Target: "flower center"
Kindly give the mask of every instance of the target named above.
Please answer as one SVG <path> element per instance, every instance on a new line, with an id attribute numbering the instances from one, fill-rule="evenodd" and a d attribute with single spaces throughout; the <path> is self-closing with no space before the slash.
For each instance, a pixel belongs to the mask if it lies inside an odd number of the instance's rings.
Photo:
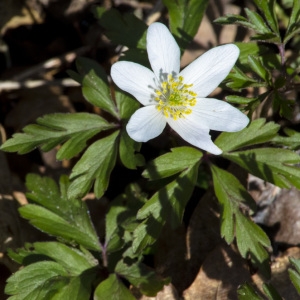
<path id="1" fill-rule="evenodd" d="M 167 80 L 162 82 L 160 87 L 155 90 L 155 99 L 158 103 L 157 102 L 156 108 L 163 113 L 166 117 L 170 117 L 176 120 L 179 118 L 183 118 L 187 115 L 192 113 L 192 109 L 189 107 L 195 106 L 196 102 L 197 102 L 196 98 L 197 94 L 190 89 L 194 84 L 184 84 L 183 81 L 184 80 L 182 76 L 179 76 L 178 79 L 174 78 L 170 73 Z"/>

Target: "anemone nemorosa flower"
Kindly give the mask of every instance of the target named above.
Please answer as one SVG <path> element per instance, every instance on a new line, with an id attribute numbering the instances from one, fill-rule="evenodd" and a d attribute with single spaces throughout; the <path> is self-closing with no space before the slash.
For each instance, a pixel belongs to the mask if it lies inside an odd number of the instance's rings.
<path id="1" fill-rule="evenodd" d="M 213 48 L 199 57 L 180 72 L 180 50 L 175 40 L 165 25 L 158 23 L 154 23 L 148 27 L 147 36 L 147 50 L 150 63 L 153 71 L 141 65 L 131 62 L 121 61 L 116 63 L 112 66 L 111 73 L 112 78 L 118 87 L 134 96 L 144 106 L 136 111 L 131 117 L 126 128 L 129 135 L 134 141 L 145 142 L 160 135 L 167 124 L 190 144 L 214 154 L 221 154 L 222 150 L 213 143 L 209 134 L 210 130 L 233 132 L 239 131 L 247 126 L 249 119 L 240 111 L 224 101 L 210 98 L 206 98 L 226 77 L 234 65 L 239 55 L 239 48 L 233 44 L 229 44 Z"/>

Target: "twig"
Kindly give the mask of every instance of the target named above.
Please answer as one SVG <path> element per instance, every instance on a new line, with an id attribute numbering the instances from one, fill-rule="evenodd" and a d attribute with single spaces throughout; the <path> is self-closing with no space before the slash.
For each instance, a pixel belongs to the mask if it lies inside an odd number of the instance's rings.
<path id="1" fill-rule="evenodd" d="M 16 81 L 0 81 L 0 93 L 3 91 L 7 91 L 20 89 L 25 88 L 35 88 L 43 86 L 53 85 L 57 85 L 67 87 L 71 87 L 80 86 L 77 82 L 70 78 L 64 78 L 66 79 L 48 80 L 36 80 Z"/>
<path id="2" fill-rule="evenodd" d="M 114 3 L 117 6 L 122 5 L 126 5 L 130 6 L 134 8 L 143 9 L 152 9 L 153 7 L 154 6 L 150 3 L 143 2 L 139 2 L 135 0 L 115 0 Z"/>
<path id="3" fill-rule="evenodd" d="M 87 52 L 90 48 L 90 46 L 85 46 L 64 54 L 57 57 L 52 58 L 31 68 L 28 69 L 22 73 L 17 75 L 12 78 L 13 81 L 22 81 L 34 75 L 45 71 L 46 70 L 56 68 L 60 68 L 64 63 L 68 63 L 68 64 L 74 61 L 76 57 L 81 55 Z"/>

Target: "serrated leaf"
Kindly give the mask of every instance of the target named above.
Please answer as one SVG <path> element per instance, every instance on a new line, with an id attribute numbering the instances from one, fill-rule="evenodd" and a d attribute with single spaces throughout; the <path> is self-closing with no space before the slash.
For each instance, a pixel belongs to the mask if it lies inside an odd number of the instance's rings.
<path id="1" fill-rule="evenodd" d="M 83 272 L 74 277 L 58 263 L 49 261 L 42 261 L 29 265 L 17 272 L 8 279 L 5 292 L 13 296 L 8 299 L 13 300 L 38 300 L 43 299 L 48 300 L 87 300 L 90 298 L 91 290 L 91 284 L 95 277 L 95 271 L 91 272 Z"/>
<path id="2" fill-rule="evenodd" d="M 276 41 L 280 42 L 280 36 L 278 26 L 277 18 L 275 12 L 276 0 L 254 0 L 254 2 L 263 15 L 265 19 L 274 33 L 278 36 L 278 40 Z"/>
<path id="3" fill-rule="evenodd" d="M 67 278 L 67 281 L 65 278 L 65 285 L 53 296 L 52 296 L 51 300 L 89 300 L 91 295 L 91 286 L 93 279 L 94 281 L 94 276 L 88 276 L 88 274 L 83 274 L 79 276 L 71 277 Z"/>
<path id="4" fill-rule="evenodd" d="M 163 0 L 164 5 L 168 8 L 170 24 L 170 29 L 177 39 L 179 45 L 181 50 L 185 50 L 188 44 L 190 43 L 197 32 L 202 19 L 209 1 L 207 0 L 180 0 L 176 1 L 170 0 Z"/>
<path id="5" fill-rule="evenodd" d="M 185 205 L 191 195 L 192 192 L 197 179 L 198 169 L 199 163 L 195 162 L 194 165 L 190 166 L 187 170 L 182 172 L 177 178 L 154 194 L 138 212 L 137 217 L 139 219 L 143 219 L 151 215 L 156 219 L 161 219 L 166 220 L 166 218 L 171 216 L 174 220 L 174 225 L 181 221 Z"/>
<path id="6" fill-rule="evenodd" d="M 262 118 L 253 121 L 244 129 L 238 132 L 233 133 L 229 133 L 225 132 L 221 133 L 215 141 L 215 144 L 219 147 L 225 152 L 232 151 L 244 147 L 264 143 L 273 139 L 276 135 L 281 126 L 272 122 L 266 122 L 266 120 Z"/>
<path id="7" fill-rule="evenodd" d="M 237 295 L 239 300 L 262 300 L 264 299 L 260 297 L 255 290 L 250 284 L 246 283 L 238 287 L 237 291 Z"/>
<path id="8" fill-rule="evenodd" d="M 263 79 L 269 85 L 271 85 L 271 76 L 267 69 L 266 68 L 258 58 L 251 55 L 249 55 L 248 58 L 249 65 L 253 71 Z"/>
<path id="9" fill-rule="evenodd" d="M 175 228 L 179 225 L 182 219 L 185 206 L 191 195 L 197 180 L 199 162 L 197 162 L 184 171 L 173 181 L 162 188 L 152 196 L 138 212 L 137 218 L 141 220 L 147 218 L 135 230 L 133 233 L 134 236 L 133 245 L 134 252 L 138 252 L 144 249 L 145 247 L 154 243 L 159 235 L 162 227 L 166 221 L 170 222 L 172 227 Z"/>
<path id="10" fill-rule="evenodd" d="M 271 33 L 271 31 L 266 24 L 263 19 L 258 13 L 247 8 L 245 8 L 245 10 L 248 20 L 253 24 L 254 28 L 255 31 L 262 34 Z"/>
<path id="11" fill-rule="evenodd" d="M 237 24 L 245 27 L 248 28 L 254 29 L 254 26 L 244 17 L 240 15 L 231 14 L 227 14 L 224 16 L 222 16 L 214 20 L 213 22 L 217 24 L 224 25 L 228 25 Z"/>
<path id="12" fill-rule="evenodd" d="M 255 264 L 259 266 L 261 270 L 266 274 L 270 273 L 268 262 L 268 254 L 264 247 L 270 247 L 270 242 L 267 236 L 262 229 L 241 212 L 243 209 L 248 210 L 255 207 L 254 201 L 250 195 L 235 176 L 213 165 L 211 167 L 212 171 L 215 193 L 222 206 L 221 234 L 225 239 L 227 243 L 231 243 L 233 241 L 235 232 L 238 248 L 242 256 L 246 258 L 249 253 Z"/>
<path id="13" fill-rule="evenodd" d="M 44 262 L 39 262 L 28 266 L 20 270 L 15 273 L 7 280 L 7 284 L 5 289 L 5 293 L 12 296 L 8 298 L 11 300 L 39 300 L 41 299 L 50 300 L 57 291 L 64 286 L 65 282 L 64 283 L 63 278 L 68 276 L 67 272 L 62 266 L 55 262 L 46 261 Z"/>
<path id="14" fill-rule="evenodd" d="M 139 224 L 136 218 L 137 211 L 142 207 L 146 200 L 146 196 L 142 193 L 140 187 L 136 184 L 131 184 L 127 186 L 124 193 L 120 195 L 111 202 L 109 210 L 106 215 L 106 225 L 105 244 L 108 252 L 111 253 L 121 249 L 128 240 L 125 235 L 129 232 L 130 234 L 129 239 L 130 243 L 132 241 L 132 237 L 131 233 Z"/>
<path id="15" fill-rule="evenodd" d="M 226 78 L 226 86 L 234 90 L 240 90 L 245 88 L 254 87 L 261 87 L 266 85 L 266 83 L 262 82 L 258 82 L 258 81 L 248 76 L 240 69 L 235 66 L 232 73 L 231 71 Z"/>
<path id="16" fill-rule="evenodd" d="M 270 148 L 262 148 L 258 149 L 222 154 L 224 157 L 236 163 L 254 175 L 283 188 L 290 188 L 292 185 L 300 189 L 300 168 L 295 165 L 300 163 L 300 156 L 296 153 L 286 149 Z"/>
<path id="17" fill-rule="evenodd" d="M 61 217 L 47 209 L 43 208 L 43 207 L 31 204 L 29 204 L 19 208 L 20 215 L 31 222 L 31 224 L 41 230 L 49 234 L 57 237 L 61 237 L 64 239 L 74 243 L 75 242 L 82 245 L 91 250 L 100 251 L 98 240 L 93 236 L 88 235 L 85 231 L 81 229 L 76 227 L 75 225 L 71 225 L 65 220 Z"/>
<path id="18" fill-rule="evenodd" d="M 257 34 L 253 35 L 250 37 L 252 41 L 259 41 L 266 42 L 266 41 L 270 43 L 279 43 L 280 38 L 275 34 L 273 33 L 266 33 L 264 34 Z"/>
<path id="19" fill-rule="evenodd" d="M 248 62 L 248 56 L 251 55 L 257 56 L 259 57 L 269 53 L 270 52 L 270 48 L 264 45 L 259 44 L 254 42 L 236 42 L 235 44 L 240 50 L 240 54 L 238 60 L 238 62 L 242 64 L 244 69 L 246 66 L 247 68 Z"/>
<path id="20" fill-rule="evenodd" d="M 64 244 L 57 242 L 38 242 L 33 244 L 34 250 L 38 253 L 49 257 L 54 260 L 66 269 L 71 276 L 79 275 L 85 271 L 98 265 L 96 259 L 92 260 L 84 253 L 78 249 L 69 247 Z"/>
<path id="21" fill-rule="evenodd" d="M 251 257 L 252 263 L 258 267 L 264 276 L 268 278 L 270 277 L 270 271 L 269 254 L 265 248 L 270 247 L 271 245 L 267 235 L 260 227 L 251 220 L 247 218 L 241 214 L 236 214 L 236 235 L 237 245 L 240 252 L 245 259 L 249 253 Z"/>
<path id="22" fill-rule="evenodd" d="M 110 274 L 108 278 L 101 282 L 96 288 L 94 295 L 94 300 L 103 300 L 107 299 L 120 300 L 134 300 L 136 299 L 117 276 L 116 274 Z"/>
<path id="23" fill-rule="evenodd" d="M 131 284 L 138 288 L 144 295 L 149 296 L 156 296 L 157 292 L 158 292 L 162 289 L 164 285 L 169 283 L 169 279 L 163 279 L 156 274 L 152 269 L 141 263 L 127 263 L 123 260 L 120 260 L 116 266 L 115 271 L 117 273 L 128 280 Z"/>
<path id="24" fill-rule="evenodd" d="M 201 160 L 203 153 L 197 149 L 190 147 L 184 146 L 182 147 L 172 148 L 170 152 L 158 157 L 147 165 L 146 170 L 142 174 L 145 178 L 149 178 L 150 180 L 154 180 L 163 178 L 171 176 L 191 167 Z"/>
<path id="25" fill-rule="evenodd" d="M 213 178 L 215 193 L 222 207 L 221 235 L 225 239 L 227 243 L 231 243 L 234 239 L 235 225 L 235 215 L 241 213 L 240 209 L 248 210 L 252 209 L 252 212 L 255 208 L 255 202 L 245 188 L 236 177 L 228 172 L 217 167 L 212 165 L 211 169 L 212 169 Z"/>
<path id="26" fill-rule="evenodd" d="M 110 40 L 115 44 L 120 44 L 126 46 L 130 48 L 146 49 L 146 35 L 147 25 L 141 20 L 137 18 L 134 14 L 130 13 L 124 13 L 122 16 L 119 11 L 115 9 L 106 10 L 102 7 L 97 6 L 94 11 L 94 15 L 99 21 L 100 25 L 106 29 L 105 33 Z"/>
<path id="27" fill-rule="evenodd" d="M 79 57 L 76 61 L 76 65 L 78 70 L 82 77 L 82 89 L 83 95 L 87 101 L 96 106 L 106 111 L 112 115 L 118 117 L 117 109 L 114 103 L 111 98 L 110 89 L 108 84 L 107 75 L 103 68 L 95 61 L 87 58 Z"/>
<path id="28" fill-rule="evenodd" d="M 136 254 L 141 252 L 149 246 L 155 243 L 158 238 L 159 237 L 164 224 L 165 224 L 165 220 L 161 219 L 162 218 L 156 219 L 152 216 L 149 216 L 137 226 L 133 233 L 133 241 L 132 246 L 133 250 Z"/>
<path id="29" fill-rule="evenodd" d="M 27 216 L 26 219 L 30 218 L 31 223 L 50 234 L 73 240 L 83 244 L 90 249 L 99 250 L 99 245 L 98 238 L 91 221 L 85 202 L 78 199 L 67 197 L 67 190 L 70 184 L 66 175 L 60 177 L 59 188 L 53 179 L 47 177 L 43 177 L 33 174 L 28 174 L 26 178 L 26 186 L 31 191 L 26 194 L 27 198 L 42 206 L 28 205 L 20 208 L 21 213 Z M 69 229 L 65 232 L 56 224 L 51 220 L 52 216 L 59 224 L 63 224 Z"/>
<path id="30" fill-rule="evenodd" d="M 292 12 L 291 12 L 288 25 L 284 39 L 284 42 L 285 44 L 292 38 L 297 34 L 299 34 L 300 30 L 300 3 L 298 0 L 294 0 L 293 3 L 292 8 Z"/>
<path id="31" fill-rule="evenodd" d="M 106 222 L 105 230 L 106 228 L 105 240 L 105 244 L 109 253 L 119 250 L 123 247 L 124 243 L 123 237 L 123 233 L 124 229 L 120 226 L 122 222 L 123 220 L 124 222 L 124 212 L 126 215 L 127 209 L 125 206 L 117 205 L 119 206 L 115 205 L 113 207 L 112 205 L 106 215 Z"/>
<path id="32" fill-rule="evenodd" d="M 24 133 L 17 133 L 13 135 L 12 139 L 7 140 L 1 147 L 2 150 L 12 152 L 16 151 L 20 154 L 24 154 L 33 150 L 37 147 L 41 147 L 42 151 L 49 151 L 59 144 L 63 144 L 57 154 L 57 159 L 69 159 L 81 152 L 86 146 L 87 140 L 103 130 L 107 130 L 116 126 L 109 123 L 101 117 L 94 114 L 84 113 L 65 114 L 61 113 L 54 113 L 37 119 L 37 124 L 32 125 L 28 125 L 23 129 Z"/>
<path id="33" fill-rule="evenodd" d="M 68 196 L 71 198 L 79 198 L 85 195 L 90 189 L 94 181 L 94 191 L 97 198 L 100 198 L 108 187 L 109 179 L 111 172 L 115 165 L 117 152 L 117 146 L 116 140 L 120 131 L 116 131 L 116 132 L 92 144 L 83 155 L 73 168 L 71 175 L 70 174 L 71 183 L 68 190 Z"/>
<path id="34" fill-rule="evenodd" d="M 234 95 L 228 95 L 230 96 L 226 96 L 226 101 L 231 102 L 229 103 L 240 104 L 249 104 L 258 100 L 257 99 L 256 97 L 245 97 Z"/>

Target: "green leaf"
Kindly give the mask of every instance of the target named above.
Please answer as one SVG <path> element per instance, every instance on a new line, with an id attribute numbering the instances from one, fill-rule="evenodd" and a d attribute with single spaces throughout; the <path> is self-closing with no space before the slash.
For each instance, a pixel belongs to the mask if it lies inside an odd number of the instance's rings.
<path id="1" fill-rule="evenodd" d="M 264 299 L 260 297 L 255 290 L 249 283 L 245 283 L 238 287 L 237 291 L 238 299 L 241 300 L 262 300 Z"/>
<path id="2" fill-rule="evenodd" d="M 119 116 L 120 116 L 120 119 L 127 121 L 129 120 L 132 115 L 140 106 L 139 102 L 137 101 L 128 94 L 116 88 L 115 91 L 115 98 Z"/>
<path id="3" fill-rule="evenodd" d="M 224 157 L 236 163 L 254 175 L 283 188 L 289 188 L 293 186 L 300 188 L 300 168 L 295 165 L 300 163 L 300 156 L 296 153 L 286 149 L 268 148 L 257 149 L 223 154 Z"/>
<path id="4" fill-rule="evenodd" d="M 139 224 L 136 228 L 133 233 L 133 241 L 132 246 L 133 250 L 136 254 L 141 252 L 149 246 L 155 243 L 160 235 L 162 229 L 165 222 L 166 221 L 161 218 L 155 219 L 154 217 L 150 215 L 150 216 Z"/>
<path id="5" fill-rule="evenodd" d="M 102 7 L 99 6 L 95 8 L 94 13 L 95 17 L 99 20 L 100 25 L 106 29 L 105 33 L 110 40 L 115 44 L 120 44 L 126 46 L 130 48 L 146 49 L 146 35 L 147 25 L 141 20 L 137 18 L 134 14 L 130 13 L 124 13 L 122 16 L 119 11 L 115 9 L 111 9 L 107 11 Z"/>
<path id="6" fill-rule="evenodd" d="M 127 213 L 128 209 L 124 206 L 118 205 L 112 205 L 106 215 L 106 224 L 105 229 L 106 227 L 105 243 L 107 246 L 107 250 L 109 253 L 120 250 L 124 245 L 123 234 L 124 229 L 120 226 L 122 222 L 127 215 Z"/>
<path id="7" fill-rule="evenodd" d="M 229 103 L 240 104 L 250 104 L 258 100 L 258 98 L 256 97 L 245 97 L 234 95 L 228 95 L 230 96 L 226 96 L 226 101 L 231 102 Z"/>
<path id="8" fill-rule="evenodd" d="M 127 132 L 125 128 L 122 128 L 120 135 L 120 139 L 119 150 L 121 162 L 125 165 L 124 166 L 130 169 L 136 169 L 136 167 L 144 165 L 144 157 L 140 154 L 136 154 L 140 149 L 141 143 L 136 142 L 129 137 Z M 120 117 L 123 121 L 123 127 L 127 124 L 127 122 L 131 116 L 140 106 L 138 102 L 128 95 L 118 90 L 116 90 L 115 94 L 116 102 L 118 110 Z"/>
<path id="9" fill-rule="evenodd" d="M 251 220 L 240 213 L 235 215 L 236 219 L 236 235 L 237 245 L 240 252 L 245 259 L 249 253 L 250 254 L 252 263 L 257 266 L 265 277 L 270 278 L 270 270 L 269 255 L 265 247 L 271 247 L 270 241 L 268 237 L 264 231 L 256 224 Z"/>
<path id="10" fill-rule="evenodd" d="M 84 253 L 78 249 L 69 247 L 64 244 L 57 242 L 38 242 L 33 244 L 34 249 L 38 253 L 49 257 L 54 260 L 66 269 L 70 275 L 79 275 L 85 271 L 98 265 L 96 259 L 91 259 L 91 254 Z"/>
<path id="11" fill-rule="evenodd" d="M 136 299 L 131 293 L 124 285 L 120 279 L 118 278 L 116 274 L 110 274 L 108 278 L 100 283 L 97 287 L 94 294 L 94 300 L 103 300 L 107 299 L 116 300 L 134 300 Z"/>
<path id="12" fill-rule="evenodd" d="M 254 2 L 265 18 L 265 19 L 274 33 L 278 36 L 278 42 L 280 42 L 280 36 L 279 32 L 278 23 L 275 11 L 276 1 L 277 0 L 254 0 Z"/>
<path id="13" fill-rule="evenodd" d="M 249 10 L 248 8 L 245 8 L 245 11 L 249 21 L 253 24 L 254 28 L 254 30 L 258 32 L 259 33 L 265 34 L 267 33 L 271 33 L 271 32 L 267 25 L 264 21 L 263 19 L 257 12 Z"/>
<path id="14" fill-rule="evenodd" d="M 289 259 L 291 263 L 296 270 L 290 269 L 288 269 L 289 275 L 290 278 L 298 293 L 300 296 L 300 260 L 292 257 L 289 258 Z"/>
<path id="15" fill-rule="evenodd" d="M 258 58 L 251 55 L 249 55 L 248 58 L 249 65 L 253 71 L 263 79 L 268 85 L 272 85 L 271 79 L 271 75 L 270 74 L 266 68 Z"/>
<path id="16" fill-rule="evenodd" d="M 138 211 L 137 218 L 141 220 L 146 218 L 146 220 L 137 227 L 134 232 L 133 248 L 135 252 L 139 252 L 145 248 L 145 247 L 154 243 L 158 237 L 162 228 L 166 221 L 170 222 L 172 227 L 175 228 L 181 223 L 185 206 L 191 195 L 197 180 L 199 161 L 187 167 L 187 170 L 182 171 L 176 179 L 162 188 L 151 197 L 142 208 Z"/>
<path id="17" fill-rule="evenodd" d="M 153 297 L 162 289 L 164 285 L 169 283 L 169 279 L 163 279 L 157 275 L 152 269 L 141 263 L 127 263 L 123 260 L 120 260 L 116 266 L 115 271 L 117 273 L 129 281 L 133 285 L 138 288 L 144 295 Z"/>
<path id="18" fill-rule="evenodd" d="M 27 198 L 42 206 L 28 205 L 20 208 L 21 214 L 33 224 L 40 229 L 45 231 L 53 235 L 63 237 L 67 239 L 76 241 L 80 244 L 84 245 L 90 249 L 99 250 L 99 244 L 97 235 L 91 222 L 90 216 L 87 208 L 85 202 L 78 199 L 67 197 L 67 191 L 70 184 L 67 176 L 61 176 L 60 181 L 60 190 L 52 178 L 43 177 L 33 174 L 28 174 L 26 178 L 26 185 L 30 192 L 26 194 Z M 52 217 L 55 218 L 58 223 L 53 222 Z M 64 224 L 61 228 L 59 224 Z"/>
<path id="19" fill-rule="evenodd" d="M 294 119 L 293 118 L 295 105 L 295 101 L 293 100 L 289 100 L 287 99 L 277 91 L 275 90 L 273 94 L 273 107 L 275 112 L 279 110 L 280 116 L 282 116 L 290 120 Z"/>
<path id="20" fill-rule="evenodd" d="M 235 24 L 240 25 L 246 28 L 251 29 L 255 29 L 255 26 L 249 22 L 248 21 L 246 18 L 240 15 L 231 14 L 227 14 L 224 16 L 222 16 L 214 20 L 213 22 L 217 24 L 224 25 L 230 25 Z"/>
<path id="21" fill-rule="evenodd" d="M 144 157 L 140 154 L 135 152 L 140 151 L 141 145 L 141 143 L 136 142 L 132 139 L 129 136 L 126 130 L 127 129 L 122 129 L 120 135 L 119 152 L 121 161 L 126 168 L 131 169 L 136 169 L 137 166 L 143 166 L 145 163 Z"/>
<path id="22" fill-rule="evenodd" d="M 95 61 L 87 58 L 79 57 L 76 61 L 77 68 L 82 77 L 82 89 L 83 95 L 87 101 L 96 106 L 108 112 L 113 116 L 118 117 L 117 109 L 114 103 L 111 98 L 110 89 L 108 84 L 107 75 L 103 68 Z"/>
<path id="23" fill-rule="evenodd" d="M 94 236 L 89 236 L 85 231 L 80 228 L 78 228 L 74 225 L 71 225 L 65 220 L 61 217 L 47 209 L 43 208 L 43 207 L 31 204 L 29 204 L 19 208 L 20 215 L 31 222 L 31 224 L 41 230 L 51 235 L 62 238 L 71 242 L 75 242 L 84 246 L 89 249 L 93 250 L 100 251 L 99 243 Z"/>
<path id="24" fill-rule="evenodd" d="M 130 232 L 130 242 L 132 241 L 132 237 L 131 233 L 139 224 L 136 218 L 137 211 L 139 210 L 146 201 L 146 195 L 143 194 L 140 187 L 136 184 L 132 184 L 127 186 L 124 193 L 120 195 L 111 202 L 109 210 L 106 215 L 106 227 L 105 244 L 109 253 L 117 251 L 123 247 L 127 240 L 125 236 L 126 235 L 126 231 Z"/>
<path id="25" fill-rule="evenodd" d="M 221 235 L 225 239 L 228 244 L 232 242 L 234 238 L 235 226 L 235 214 L 241 214 L 240 209 L 249 210 L 255 210 L 255 202 L 245 188 L 236 177 L 228 172 L 217 167 L 212 165 L 211 169 L 212 169 L 213 178 L 215 193 L 222 207 Z"/>
<path id="26" fill-rule="evenodd" d="M 264 143 L 273 139 L 276 135 L 281 126 L 272 122 L 267 122 L 267 124 L 265 119 L 261 118 L 262 119 L 257 119 L 253 121 L 244 129 L 238 132 L 230 133 L 225 132 L 221 133 L 215 141 L 215 144 L 219 147 L 225 152 L 232 151 L 244 147 Z"/>
<path id="27" fill-rule="evenodd" d="M 7 280 L 7 284 L 5 289 L 5 293 L 12 296 L 8 298 L 11 300 L 38 300 L 43 299 L 47 300 L 53 299 L 54 294 L 65 285 L 64 278 L 68 276 L 67 272 L 62 266 L 55 262 L 46 261 L 42 262 L 39 262 L 28 266 L 18 271 L 14 274 Z"/>
<path id="28" fill-rule="evenodd" d="M 264 293 L 265 293 L 269 300 L 283 300 L 283 299 L 279 294 L 272 284 L 268 284 L 264 283 L 263 286 Z"/>
<path id="29" fill-rule="evenodd" d="M 153 180 L 159 179 L 171 176 L 189 168 L 190 168 L 198 162 L 199 162 L 203 154 L 202 152 L 196 149 L 191 147 L 184 146 L 182 147 L 172 148 L 170 152 L 163 155 L 150 162 L 147 166 L 145 170 L 142 175 L 146 178 Z"/>
<path id="30" fill-rule="evenodd" d="M 180 0 L 176 1 L 170 0 L 163 0 L 164 5 L 167 7 L 169 14 L 170 29 L 177 39 L 181 50 L 185 50 L 189 43 L 190 43 L 197 32 L 202 19 L 209 1 L 210 0 Z"/>
<path id="31" fill-rule="evenodd" d="M 18 133 L 14 134 L 12 139 L 7 140 L 1 147 L 2 150 L 12 152 L 16 151 L 20 154 L 24 154 L 33 150 L 37 147 L 41 147 L 42 151 L 49 151 L 59 144 L 63 144 L 57 154 L 57 159 L 69 159 L 75 156 L 85 148 L 87 140 L 103 130 L 107 130 L 116 126 L 114 124 L 110 124 L 103 118 L 94 114 L 84 113 L 65 114 L 61 113 L 54 113 L 37 119 L 37 125 L 28 125 L 23 129 L 24 133 Z"/>
<path id="32" fill-rule="evenodd" d="M 79 273 L 75 276 L 69 273 L 70 267 L 68 269 L 64 269 L 62 265 L 55 262 L 47 261 L 42 261 L 29 265 L 17 272 L 8 279 L 5 292 L 13 296 L 8 299 L 13 300 L 38 300 L 43 299 L 50 300 L 86 300 L 90 299 L 91 289 L 91 284 L 95 277 L 95 271 L 85 270 L 86 272 Z M 66 259 L 69 259 L 70 252 L 64 249 L 63 254 L 66 255 Z M 59 260 L 62 262 L 64 257 Z"/>
<path id="33" fill-rule="evenodd" d="M 284 128 L 283 131 L 289 136 L 285 137 L 281 136 L 276 136 L 270 141 L 276 144 L 286 146 L 294 150 L 300 147 L 299 138 L 299 134 L 298 132 L 288 128 Z"/>
<path id="34" fill-rule="evenodd" d="M 230 72 L 226 79 L 226 86 L 234 90 L 238 91 L 245 88 L 254 87 L 261 87 L 267 85 L 263 82 L 259 82 L 256 80 L 248 76 L 240 69 L 235 66 L 233 69 L 233 72 Z"/>
<path id="35" fill-rule="evenodd" d="M 240 51 L 240 56 L 239 54 L 238 62 L 243 65 L 243 68 L 248 66 L 248 56 L 251 55 L 257 56 L 260 57 L 266 54 L 270 53 L 270 48 L 264 45 L 259 44 L 255 42 L 236 42 L 235 45 L 239 47 Z"/>
<path id="36" fill-rule="evenodd" d="M 235 234 L 238 248 L 242 256 L 246 258 L 249 253 L 253 262 L 253 263 L 259 267 L 264 274 L 269 275 L 270 271 L 268 260 L 268 253 L 264 247 L 270 247 L 270 242 L 266 234 L 261 228 L 242 213 L 242 210 L 248 210 L 255 207 L 254 201 L 250 195 L 235 176 L 213 165 L 211 167 L 212 171 L 215 193 L 222 207 L 221 235 L 224 237 L 227 243 L 232 243 Z"/>
<path id="37" fill-rule="evenodd" d="M 53 300 L 89 300 L 91 295 L 91 286 L 95 276 L 90 276 L 84 273 L 79 276 L 71 277 L 64 279 L 65 281 L 65 285 L 50 299 Z"/>
<path id="38" fill-rule="evenodd" d="M 284 39 L 284 44 L 285 44 L 292 38 L 297 34 L 299 33 L 300 29 L 300 3 L 298 0 L 294 0 L 293 3 L 292 7 L 292 11 L 290 15 L 289 21 L 286 33 Z"/>
<path id="39" fill-rule="evenodd" d="M 171 216 L 173 220 L 173 224 L 175 227 L 181 222 L 185 205 L 190 197 L 197 180 L 199 162 L 195 162 L 194 165 L 188 167 L 187 170 L 183 171 L 177 178 L 154 194 L 139 211 L 137 215 L 137 219 L 143 219 L 151 215 L 157 220 L 161 218 L 166 221 L 166 218 Z"/>
<path id="40" fill-rule="evenodd" d="M 120 131 L 116 131 L 116 132 L 92 144 L 73 168 L 72 172 L 70 176 L 71 182 L 68 192 L 68 196 L 71 198 L 76 198 L 84 196 L 90 189 L 95 180 L 94 189 L 96 197 L 99 198 L 103 195 L 108 186 L 110 174 L 115 165 L 117 153 L 117 145 L 116 140 Z"/>

